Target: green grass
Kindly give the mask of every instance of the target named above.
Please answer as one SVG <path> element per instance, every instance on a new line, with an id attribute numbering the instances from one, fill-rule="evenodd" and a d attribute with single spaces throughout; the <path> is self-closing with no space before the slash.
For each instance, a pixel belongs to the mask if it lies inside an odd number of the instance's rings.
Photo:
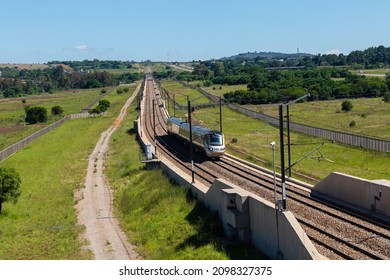
<path id="1" fill-rule="evenodd" d="M 100 95 L 101 89 L 91 89 L 87 90 L 76 90 L 49 94 L 33 95 L 20 98 L 0 99 L 0 150 L 1 150 L 19 141 L 51 123 L 52 123 L 61 118 L 61 116 L 53 116 L 51 113 L 51 108 L 56 105 L 61 106 L 64 110 L 64 115 L 67 115 L 80 112 L 82 108 L 88 105 Z M 39 106 L 47 109 L 49 119 L 47 123 L 32 125 L 25 125 L 24 121 L 25 115 L 24 106 L 28 106 Z M 22 103 L 22 99 L 26 99 L 26 103 Z"/>
<path id="2" fill-rule="evenodd" d="M 183 188 L 171 183 L 160 170 L 147 171 L 139 160 L 140 147 L 131 128 L 136 117 L 134 104 L 129 110 L 127 118 L 112 137 L 108 156 L 106 172 L 110 183 L 115 189 L 115 205 L 118 217 L 120 217 L 122 228 L 124 228 L 132 243 L 136 245 L 140 254 L 146 259 L 214 259 L 218 260 L 233 259 L 256 259 L 265 258 L 241 244 L 225 243 L 221 238 L 221 227 L 215 215 L 209 211 L 203 206 L 192 199 Z"/>
<path id="3" fill-rule="evenodd" d="M 237 90 L 247 90 L 247 85 L 212 85 L 214 86 L 206 87 L 202 87 L 202 89 L 214 95 L 218 96 L 223 97 L 224 94 L 228 92 L 233 92 Z"/>
<path id="4" fill-rule="evenodd" d="M 89 155 L 93 150 L 102 132 L 107 129 L 117 116 L 125 101 L 134 90 L 133 86 L 127 94 L 118 95 L 113 93 L 106 97 L 111 102 L 111 106 L 106 116 L 96 118 L 82 119 L 67 122 L 55 130 L 43 136 L 8 159 L 0 164 L 2 166 L 12 166 L 20 173 L 22 181 L 21 189 L 22 193 L 16 205 L 4 203 L 3 212 L 0 216 L 0 259 L 88 259 L 92 257 L 90 253 L 81 250 L 81 242 L 78 235 L 83 229 L 77 226 L 73 194 L 74 190 L 83 186 L 85 178 Z"/>
<path id="5" fill-rule="evenodd" d="M 176 103 L 177 103 L 183 106 L 187 106 L 187 98 L 191 101 L 191 105 L 202 104 L 208 103 L 211 101 L 209 99 L 205 97 L 198 91 L 185 86 L 180 83 L 176 81 L 169 80 L 165 80 L 161 82 L 162 87 L 169 91 L 170 95 L 174 94 Z"/>
<path id="6" fill-rule="evenodd" d="M 388 73 L 390 73 L 390 69 L 385 68 L 383 68 L 378 69 L 371 69 L 355 70 L 349 70 L 353 73 L 356 74 L 360 74 L 360 73 L 364 75 L 365 74 L 377 74 L 384 75 Z M 362 73 L 360 72 L 358 71 L 362 71 Z"/>
<path id="7" fill-rule="evenodd" d="M 347 113 L 341 112 L 341 105 L 343 100 L 321 101 L 298 103 L 290 106 L 290 121 L 312 126 L 328 129 L 354 133 L 380 138 L 390 139 L 390 103 L 384 103 L 381 98 L 362 98 L 358 99 L 349 99 L 353 105 L 353 109 Z M 274 105 L 260 105 L 258 106 L 243 106 L 253 110 L 277 117 L 278 115 L 278 106 Z M 349 126 L 352 121 L 355 121 L 356 125 L 352 127 Z"/>

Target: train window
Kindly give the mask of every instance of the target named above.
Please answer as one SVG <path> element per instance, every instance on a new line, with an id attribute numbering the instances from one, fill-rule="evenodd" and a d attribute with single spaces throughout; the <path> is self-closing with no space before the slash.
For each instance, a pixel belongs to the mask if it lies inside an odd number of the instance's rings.
<path id="1" fill-rule="evenodd" d="M 211 135 L 210 133 L 209 137 L 210 135 L 210 145 L 214 145 L 218 146 L 223 145 L 223 143 L 222 136 L 220 135 Z"/>

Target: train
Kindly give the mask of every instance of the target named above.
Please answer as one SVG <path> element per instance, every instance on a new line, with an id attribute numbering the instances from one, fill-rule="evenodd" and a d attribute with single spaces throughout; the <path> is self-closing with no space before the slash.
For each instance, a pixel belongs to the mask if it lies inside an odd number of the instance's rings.
<path id="1" fill-rule="evenodd" d="M 225 141 L 224 136 L 221 132 L 213 130 L 200 126 L 196 125 L 192 125 L 192 137 L 195 150 L 206 155 L 207 157 L 212 158 L 219 158 L 223 156 L 225 152 Z M 188 143 L 190 140 L 190 127 L 189 123 L 179 118 L 175 117 L 169 117 L 167 121 L 167 126 L 168 134 L 174 136 L 183 140 Z"/>

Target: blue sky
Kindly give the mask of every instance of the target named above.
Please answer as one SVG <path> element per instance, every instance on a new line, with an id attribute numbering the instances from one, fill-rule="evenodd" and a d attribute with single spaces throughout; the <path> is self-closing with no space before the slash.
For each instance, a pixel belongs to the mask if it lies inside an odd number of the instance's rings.
<path id="1" fill-rule="evenodd" d="M 204 60 L 255 51 L 269 51 L 295 53 L 298 46 L 301 52 L 316 54 L 321 53 L 348 53 L 354 50 L 363 50 L 369 47 L 382 45 L 390 47 L 390 1 L 330 0 L 323 1 L 295 0 L 180 0 L 142 0 L 113 0 L 109 1 L 75 0 L 60 1 L 54 0 L 1 0 L 0 63 L 43 63 L 54 60 L 76 60 L 93 59 L 124 60 L 181 61 Z"/>

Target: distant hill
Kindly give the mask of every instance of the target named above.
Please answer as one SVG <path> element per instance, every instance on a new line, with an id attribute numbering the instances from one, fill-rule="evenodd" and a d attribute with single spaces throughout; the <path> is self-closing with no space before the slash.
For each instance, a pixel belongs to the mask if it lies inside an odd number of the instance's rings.
<path id="1" fill-rule="evenodd" d="M 315 55 L 304 53 L 294 53 L 290 54 L 277 52 L 246 52 L 248 53 L 243 53 L 236 55 L 228 57 L 221 58 L 220 60 L 252 60 L 257 58 L 266 59 L 284 59 L 301 57 L 310 56 L 310 57 Z"/>
<path id="2" fill-rule="evenodd" d="M 0 68 L 16 68 L 21 70 L 23 69 L 30 70 L 45 69 L 49 67 L 47 64 L 25 64 L 7 63 L 0 63 Z"/>

